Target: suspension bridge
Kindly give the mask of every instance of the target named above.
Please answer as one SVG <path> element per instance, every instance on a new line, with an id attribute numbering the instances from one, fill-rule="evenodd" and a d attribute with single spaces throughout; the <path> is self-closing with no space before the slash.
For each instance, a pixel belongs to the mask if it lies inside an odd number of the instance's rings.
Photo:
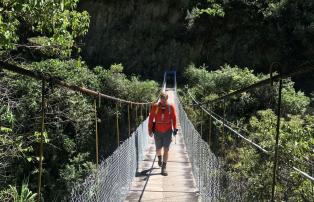
<path id="1" fill-rule="evenodd" d="M 241 185 L 234 183 L 230 177 L 225 173 L 223 160 L 212 152 L 210 146 L 210 137 L 206 142 L 203 137 L 202 130 L 198 131 L 188 117 L 177 93 L 176 74 L 173 70 L 172 72 L 165 72 L 162 89 L 168 93 L 170 102 L 174 103 L 178 116 L 179 133 L 173 141 L 170 147 L 170 154 L 168 168 L 169 176 L 162 176 L 157 164 L 153 139 L 149 137 L 147 128 L 148 122 L 147 118 L 141 122 L 134 132 L 129 129 L 130 137 L 120 144 L 119 135 L 117 137 L 118 147 L 110 156 L 100 162 L 98 148 L 97 112 L 95 115 L 95 131 L 97 171 L 89 175 L 82 184 L 73 187 L 71 195 L 71 201 L 145 201 L 241 201 Z M 97 111 L 96 105 L 97 99 L 109 99 L 127 105 L 129 110 L 129 106 L 150 106 L 152 102 L 147 103 L 133 102 L 106 95 L 92 90 L 70 84 L 43 73 L 30 71 L 4 62 L 0 62 L 0 67 L 7 70 L 41 80 L 44 88 L 46 82 L 52 82 L 61 87 L 80 92 L 95 98 L 95 111 Z M 275 151 L 274 155 L 243 135 L 226 120 L 225 113 L 221 116 L 215 114 L 212 110 L 205 107 L 207 103 L 200 103 L 190 94 L 193 104 L 210 117 L 210 127 L 214 127 L 212 121 L 223 127 L 223 134 L 227 130 L 253 147 L 268 155 L 272 155 L 274 163 L 272 191 L 272 201 L 275 192 L 278 167 L 278 150 L 279 128 L 277 130 Z M 211 101 L 212 102 L 222 101 L 224 103 L 230 97 L 254 88 L 269 84 L 274 81 L 281 83 L 283 78 L 301 74 L 312 70 L 312 67 L 287 74 L 281 74 L 254 84 Z M 42 124 L 40 153 L 43 153 L 43 141 L 45 110 L 45 99 L 43 90 L 42 103 Z M 300 175 L 313 183 L 314 177 L 296 167 L 290 168 Z M 280 107 L 282 86 L 280 83 L 279 88 L 277 129 L 280 126 Z M 41 192 L 42 158 L 39 162 L 38 196 Z M 173 83 L 169 84 L 166 79 L 173 77 Z"/>

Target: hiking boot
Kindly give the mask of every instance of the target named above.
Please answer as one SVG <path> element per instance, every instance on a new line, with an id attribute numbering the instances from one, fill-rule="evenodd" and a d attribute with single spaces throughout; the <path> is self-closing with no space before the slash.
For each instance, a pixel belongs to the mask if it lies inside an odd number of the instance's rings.
<path id="1" fill-rule="evenodd" d="M 163 162 L 161 170 L 161 175 L 166 176 L 168 176 L 168 174 L 166 170 L 166 164 L 167 163 Z"/>
<path id="2" fill-rule="evenodd" d="M 158 163 L 159 167 L 162 167 L 162 161 L 161 156 L 158 156 Z"/>

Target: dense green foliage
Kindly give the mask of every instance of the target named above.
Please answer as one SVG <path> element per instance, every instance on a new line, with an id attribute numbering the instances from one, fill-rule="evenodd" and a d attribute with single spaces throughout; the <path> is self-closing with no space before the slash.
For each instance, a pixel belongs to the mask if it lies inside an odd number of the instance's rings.
<path id="1" fill-rule="evenodd" d="M 77 43 L 74 41 L 86 34 L 89 24 L 89 15 L 86 11 L 80 12 L 76 11 L 78 0 L 60 0 L 56 1 L 44 0 L 0 0 L 0 50 L 4 55 L 5 51 L 20 48 L 25 48 L 32 52 L 38 50 L 37 54 L 41 53 L 48 56 L 61 57 L 69 57 L 74 47 L 78 48 Z"/>
<path id="2" fill-rule="evenodd" d="M 46 0 L 0 0 L 0 59 L 5 60 L 36 72 L 48 73 L 63 81 L 124 99 L 133 101 L 148 102 L 156 99 L 158 87 L 157 83 L 153 81 L 142 81 L 136 75 L 128 76 L 123 73 L 124 69 L 123 64 L 114 64 L 104 68 L 100 66 L 94 68 L 88 67 L 79 55 L 81 38 L 86 34 L 89 26 L 89 14 L 85 11 L 77 11 L 78 0 L 60 0 L 56 1 Z M 94 98 L 56 86 L 53 81 L 46 84 L 45 93 L 47 102 L 46 107 L 44 142 L 42 199 L 46 201 L 68 201 L 71 190 L 74 186 L 83 182 L 86 176 L 96 169 L 95 160 L 95 119 Z M 0 69 L 0 191 L 0 201 L 34 201 L 36 196 L 37 188 L 39 153 L 39 145 L 41 133 L 41 82 L 28 77 L 5 71 Z M 114 151 L 117 145 L 115 127 L 107 127 L 112 125 L 118 112 L 120 121 L 120 141 L 124 141 L 129 136 L 127 128 L 127 109 L 125 104 L 118 105 L 114 102 L 97 98 L 97 105 L 100 139 L 100 159 L 104 159 Z M 136 110 L 134 106 L 131 110 L 132 122 L 132 131 L 143 117 L 139 116 L 135 119 Z M 26 184 L 25 179 L 29 179 Z"/>
<path id="3" fill-rule="evenodd" d="M 89 172 L 95 169 L 95 128 L 93 100 L 81 94 L 72 92 L 56 86 L 53 83 L 46 88 L 47 106 L 45 122 L 46 129 L 44 151 L 44 188 L 44 198 L 48 200 L 66 200 L 71 190 L 75 184 L 81 183 Z M 38 147 L 40 132 L 41 86 L 41 82 L 5 71 L 6 76 L 0 80 L 1 92 L 1 128 L 2 132 L 1 141 L 1 160 L 5 163 L 1 171 L 8 178 L 3 178 L 1 189 L 5 189 L 10 185 L 19 185 L 26 176 L 30 179 L 29 186 L 33 191 L 37 186 Z M 83 62 L 75 60 L 62 61 L 58 60 L 47 60 L 26 65 L 25 68 L 36 71 L 48 72 L 67 82 L 121 97 L 130 100 L 146 102 L 156 99 L 158 87 L 156 83 L 151 81 L 140 81 L 135 75 L 129 79 L 122 71 L 124 67 L 120 64 L 111 66 L 109 70 L 98 67 L 93 71 L 88 69 Z M 107 122 L 115 121 L 115 102 L 103 100 L 99 109 L 101 113 L 99 117 L 103 125 L 107 126 Z M 101 143 L 100 147 L 107 150 L 102 152 L 102 158 L 108 156 L 116 147 L 115 135 L 108 136 L 115 133 L 115 126 L 114 129 L 105 128 L 100 139 L 108 139 L 106 146 Z M 127 121 L 121 118 L 121 129 L 120 140 L 122 141 L 129 136 L 126 129 Z M 118 110 L 125 117 L 126 106 L 122 105 Z M 7 148 L 13 148 L 9 152 Z"/>
<path id="4" fill-rule="evenodd" d="M 182 97 L 187 111 L 196 126 L 199 130 L 202 123 L 202 129 L 203 139 L 210 142 L 211 147 L 216 154 L 224 159 L 225 163 L 225 169 L 233 179 L 233 183 L 238 184 L 237 190 L 243 201 L 258 201 L 269 200 L 271 196 L 272 174 L 273 165 L 272 158 L 274 151 L 277 118 L 275 113 L 278 94 L 278 84 L 275 83 L 273 87 L 269 85 L 242 93 L 226 100 L 226 118 L 231 126 L 245 135 L 248 139 L 252 140 L 266 150 L 270 152 L 270 155 L 265 154 L 227 130 L 224 136 L 220 124 L 214 122 L 211 131 L 211 135 L 209 138 L 209 117 L 205 115 L 200 117 L 201 111 L 197 106 L 193 108 L 188 104 L 192 103 L 191 98 L 182 91 Z M 313 110 L 310 106 L 310 98 L 303 93 L 294 89 L 293 83 L 289 78 L 283 81 L 281 125 L 280 130 L 278 180 L 276 190 L 276 199 L 287 201 L 311 201 L 313 198 L 313 191 L 311 182 L 292 169 L 293 166 L 313 176 L 313 171 L 311 165 L 313 158 L 314 136 L 313 138 L 314 126 L 314 117 Z M 225 94 L 245 87 L 267 77 L 266 75 L 254 75 L 252 71 L 245 68 L 232 67 L 226 65 L 215 71 L 208 72 L 205 67 L 196 68 L 193 64 L 187 68 L 185 74 L 188 81 L 189 90 L 199 101 L 205 102 Z M 223 108 L 222 101 L 206 106 L 223 117 Z"/>
<path id="5" fill-rule="evenodd" d="M 38 195 L 31 192 L 28 188 L 28 184 L 25 182 L 23 182 L 19 193 L 17 189 L 17 188 L 10 185 L 9 188 L 0 192 L 0 199 L 3 201 L 8 202 L 6 201 L 23 202 L 35 202 L 35 197 Z"/>
<path id="6" fill-rule="evenodd" d="M 269 76 L 262 74 L 256 74 L 249 68 L 239 68 L 245 66 L 254 67 L 255 72 L 268 72 L 269 65 L 276 61 L 286 70 L 298 68 L 300 64 L 311 62 L 313 53 L 313 36 L 314 2 L 310 0 L 229 0 L 130 1 L 48 0 L 0 0 L 0 59 L 22 66 L 30 70 L 48 73 L 64 81 L 128 100 L 146 102 L 155 100 L 158 87 L 155 81 L 143 81 L 133 73 L 139 73 L 146 78 L 161 78 L 165 69 L 177 69 L 179 83 L 187 83 L 191 93 L 200 101 L 205 102 L 254 83 Z M 45 89 L 47 104 L 44 138 L 43 199 L 47 201 L 67 201 L 72 187 L 82 182 L 87 174 L 95 171 L 95 111 L 93 98 L 61 88 L 50 82 Z M 40 137 L 41 82 L 5 71 L 0 69 L 0 201 L 33 201 L 36 196 Z M 276 199 L 290 201 L 310 200 L 313 195 L 313 185 L 291 169 L 292 165 L 312 175 L 308 162 L 313 163 L 314 98 L 296 90 L 292 79 L 285 79 L 282 100 L 282 120 L 280 142 L 279 176 Z M 203 124 L 203 139 L 208 140 L 215 154 L 225 159 L 225 169 L 235 182 L 241 184 L 238 188 L 244 201 L 269 200 L 273 157 L 265 155 L 228 132 L 223 136 L 221 127 L 215 122 L 209 138 L 208 116 L 202 117 L 198 108 L 186 106 L 186 110 L 197 127 Z M 226 101 L 226 116 L 233 126 L 267 150 L 273 152 L 278 84 L 273 84 L 232 97 Z M 100 137 L 100 156 L 105 159 L 117 147 L 115 122 L 118 115 L 121 142 L 128 137 L 127 106 L 105 99 L 97 100 L 97 108 Z M 131 130 L 135 129 L 148 109 L 131 107 Z M 221 115 L 223 111 L 221 102 L 206 106 Z M 313 81 L 303 83 L 307 92 L 313 93 Z M 191 62 L 210 65 L 197 68 L 193 65 L 186 68 Z M 184 104 L 191 104 L 189 97 L 182 93 Z M 82 61 L 82 57 L 91 64 L 103 66 L 90 67 Z M 215 71 L 207 72 L 220 65 L 224 65 Z M 307 74 L 310 79 L 314 74 Z"/>

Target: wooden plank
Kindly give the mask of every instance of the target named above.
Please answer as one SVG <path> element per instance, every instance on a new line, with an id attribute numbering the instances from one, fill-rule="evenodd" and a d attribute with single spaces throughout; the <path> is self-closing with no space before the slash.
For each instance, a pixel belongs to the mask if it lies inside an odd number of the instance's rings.
<path id="1" fill-rule="evenodd" d="M 153 138 L 150 139 L 150 143 L 145 157 L 139 166 L 139 172 L 143 171 L 142 175 L 136 176 L 125 202 L 136 201 L 183 201 L 187 201 L 191 202 L 196 201 L 199 199 L 192 171 L 190 162 L 188 158 L 180 128 L 180 124 L 178 119 L 178 125 L 179 131 L 177 136 L 176 145 L 174 139 L 170 146 L 169 157 L 167 165 L 168 176 L 163 176 L 160 174 L 161 170 L 157 163 L 157 157 L 155 160 L 155 147 Z M 173 102 L 173 92 L 168 91 L 169 97 L 169 101 Z"/>

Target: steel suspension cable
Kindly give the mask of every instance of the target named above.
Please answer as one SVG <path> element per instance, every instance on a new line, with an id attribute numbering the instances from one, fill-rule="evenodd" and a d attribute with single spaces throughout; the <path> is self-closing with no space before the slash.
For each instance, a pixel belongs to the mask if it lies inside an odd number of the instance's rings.
<path id="1" fill-rule="evenodd" d="M 228 125 L 226 124 L 223 126 L 225 127 L 238 136 L 247 142 L 254 146 L 258 149 L 264 153 L 268 155 L 271 155 L 271 153 L 249 139 L 245 137 L 237 131 Z M 218 123 L 223 124 L 223 121 L 216 117 L 210 112 L 206 109 L 191 95 L 189 91 L 188 92 L 189 95 L 196 104 L 198 106 L 206 113 L 211 117 L 218 122 Z M 301 170 L 293 166 L 292 168 L 306 178 L 314 182 L 314 177 L 311 176 L 303 171 L 299 172 Z"/>
<path id="2" fill-rule="evenodd" d="M 139 105 L 148 105 L 155 102 L 135 102 L 119 98 L 101 93 L 87 88 L 78 86 L 73 84 L 69 84 L 47 73 L 40 72 L 28 70 L 6 62 L 0 61 L 0 69 L 5 69 L 13 72 L 40 80 L 44 80 L 48 81 L 65 88 L 71 90 L 83 93 L 84 94 L 95 97 L 99 97 L 112 100 L 117 101 L 121 103 L 125 103 Z"/>
<path id="3" fill-rule="evenodd" d="M 314 181 L 314 177 L 311 176 L 303 171 L 302 171 L 299 169 L 293 166 L 292 168 L 296 171 L 298 172 L 304 177 L 312 181 L 313 183 Z"/>
<path id="4" fill-rule="evenodd" d="M 232 132 L 237 135 L 241 138 L 253 145 L 258 149 L 267 154 L 268 154 L 268 151 L 267 151 L 263 148 L 252 141 L 245 137 L 228 125 L 215 116 L 210 112 L 206 109 L 197 101 L 195 99 L 190 93 L 188 90 L 189 97 L 190 96 L 195 103 L 206 113 L 219 123 L 221 124 L 225 124 L 223 125 Z"/>
<path id="5" fill-rule="evenodd" d="M 204 105 L 210 103 L 219 101 L 247 91 L 251 89 L 254 89 L 265 85 L 270 84 L 275 81 L 279 81 L 278 80 L 303 74 L 314 70 L 314 65 L 310 64 L 313 66 L 307 65 L 309 66 L 301 65 L 300 64 L 299 69 L 296 70 L 288 73 L 283 73 L 279 75 L 273 76 L 271 78 L 265 79 L 251 85 L 232 92 L 214 99 L 201 103 L 200 104 L 200 105 Z M 302 66 L 306 66 L 302 68 L 301 68 Z"/>
<path id="6" fill-rule="evenodd" d="M 125 195 L 132 180 L 138 163 L 140 161 L 144 158 L 144 152 L 148 144 L 148 136 L 147 131 L 143 129 L 147 126 L 147 120 L 140 124 L 127 140 L 120 144 L 119 117 L 118 104 L 124 103 L 136 106 L 136 120 L 138 121 L 143 118 L 143 105 L 147 106 L 155 102 L 135 102 L 122 99 L 103 94 L 83 87 L 69 84 L 48 74 L 32 71 L 10 64 L 4 63 L 0 61 L 0 70 L 4 69 L 39 80 L 55 84 L 62 87 L 94 97 L 96 144 L 98 145 L 99 138 L 98 137 L 97 96 L 99 100 L 98 104 L 100 105 L 101 98 L 104 98 L 112 100 L 116 102 L 117 141 L 119 146 L 112 155 L 100 163 L 96 172 L 89 175 L 82 184 L 73 187 L 71 201 L 86 201 L 87 199 L 93 201 L 104 201 L 113 200 L 118 201 Z M 41 142 L 43 144 L 44 134 L 44 120 L 45 114 L 42 109 L 42 119 Z M 41 190 L 41 180 L 42 170 L 39 174 L 39 184 L 38 188 L 39 192 L 38 196 L 38 202 L 41 198 L 40 194 Z M 138 110 L 139 104 L 141 107 L 141 119 L 139 116 Z M 96 151 L 97 159 L 100 151 Z M 116 188 L 121 188 L 118 194 Z M 129 125 L 129 134 L 131 130 L 130 124 Z M 43 151 L 41 153 L 40 157 L 43 157 Z M 129 118 L 129 124 L 132 120 Z M 98 150 L 97 145 L 95 150 Z M 43 105 L 45 102 L 41 101 Z M 129 116 L 131 116 L 128 109 Z M 41 165 L 40 170 L 42 167 L 42 162 Z M 98 160 L 96 160 L 98 165 Z"/>

